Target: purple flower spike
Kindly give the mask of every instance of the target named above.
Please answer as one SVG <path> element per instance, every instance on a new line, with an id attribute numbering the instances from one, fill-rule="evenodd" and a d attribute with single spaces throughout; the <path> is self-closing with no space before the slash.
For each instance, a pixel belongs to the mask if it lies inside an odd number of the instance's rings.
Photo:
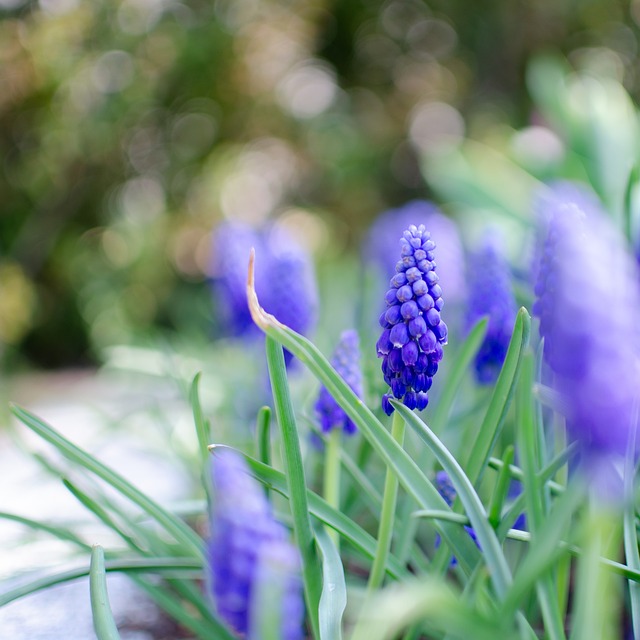
<path id="1" fill-rule="evenodd" d="M 501 369 L 506 355 L 516 314 L 516 305 L 511 284 L 511 276 L 508 264 L 503 256 L 500 245 L 495 233 L 488 233 L 485 237 L 482 247 L 470 260 L 472 266 L 468 273 L 470 286 L 467 315 L 467 326 L 469 331 L 482 316 L 489 316 L 486 336 L 475 358 L 475 371 L 478 382 L 482 384 L 491 384 L 495 382 Z"/>
<path id="2" fill-rule="evenodd" d="M 213 484 L 215 492 L 211 523 L 211 535 L 208 545 L 209 572 L 216 611 L 234 632 L 244 637 L 258 624 L 257 617 L 260 596 L 277 584 L 281 612 L 281 637 L 285 640 L 302 640 L 304 610 L 300 572 L 300 561 L 297 550 L 289 541 L 286 529 L 273 518 L 269 504 L 260 488 L 250 475 L 243 459 L 232 450 L 225 450 L 213 459 Z"/>
<path id="3" fill-rule="evenodd" d="M 354 330 L 347 330 L 342 333 L 331 362 L 332 365 L 358 397 L 363 398 L 362 377 L 360 362 L 360 354 L 358 333 Z M 356 431 L 356 426 L 326 389 L 322 386 L 315 408 L 323 432 L 327 433 L 334 428 L 341 428 L 345 433 L 352 434 Z M 381 340 L 384 344 L 384 334 L 389 330 L 384 331 Z"/>
<path id="4" fill-rule="evenodd" d="M 384 329 L 377 345 L 378 356 L 383 358 L 382 369 L 385 380 L 391 388 L 391 395 L 385 394 L 382 401 L 384 411 L 389 415 L 393 412 L 390 396 L 403 401 L 408 408 L 422 410 L 427 406 L 428 400 L 426 392 L 442 358 L 442 346 L 447 340 L 447 328 L 434 301 L 442 298 L 434 261 L 426 260 L 425 256 L 434 252 L 435 244 L 424 225 L 411 225 L 404 232 L 400 242 L 402 259 L 399 263 L 399 271 L 390 280 L 391 291 L 396 290 L 395 302 L 389 292 L 384 296 L 388 306 L 384 316 Z M 413 288 L 404 283 L 413 282 Z"/>
<path id="5" fill-rule="evenodd" d="M 398 208 L 388 210 L 380 215 L 372 225 L 366 239 L 364 256 L 367 261 L 377 265 L 381 273 L 391 277 L 394 264 L 398 261 L 397 240 L 411 224 L 423 224 L 437 240 L 438 246 L 437 270 L 447 292 L 448 302 L 456 304 L 463 301 L 466 296 L 464 265 L 464 254 L 456 223 L 440 212 L 433 203 L 422 200 L 414 200 Z M 433 259 L 433 250 L 429 244 L 428 247 L 418 249 L 414 254 L 400 256 L 400 264 L 402 268 L 403 285 L 408 284 L 412 287 L 417 297 L 426 293 L 426 283 L 410 279 L 416 276 L 416 272 L 410 268 L 414 266 L 423 273 L 428 271 L 428 262 Z M 405 264 L 404 259 L 415 260 L 416 264 Z"/>
<path id="6" fill-rule="evenodd" d="M 608 454 L 624 453 L 636 412 L 634 408 L 640 387 L 638 368 L 640 348 L 637 320 L 640 313 L 637 267 L 624 242 L 607 218 L 595 211 L 582 210 L 574 202 L 570 206 L 558 209 L 551 219 L 541 261 L 536 289 L 539 296 L 533 311 L 540 319 L 540 333 L 544 340 L 544 357 L 554 374 L 554 387 L 561 393 L 569 433 L 580 442 L 587 457 L 604 459 Z"/>
<path id="7" fill-rule="evenodd" d="M 242 223 L 226 222 L 219 225 L 213 235 L 212 256 L 210 268 L 212 279 L 212 291 L 216 313 L 227 334 L 239 336 L 253 331 L 257 334 L 248 307 L 246 296 L 246 267 L 250 250 L 253 246 L 259 255 L 265 255 L 264 238 L 256 229 Z M 256 266 L 256 284 L 263 284 L 263 268 L 266 262 L 263 257 Z"/>
<path id="8" fill-rule="evenodd" d="M 246 296 L 246 284 L 248 257 L 251 247 L 256 248 L 255 277 L 257 294 L 264 309 L 293 330 L 306 336 L 315 326 L 318 303 L 317 287 L 311 258 L 286 230 L 276 225 L 268 229 L 257 230 L 243 224 L 227 222 L 220 225 L 214 233 L 211 273 L 215 307 L 224 328 L 228 334 L 241 336 L 253 332 L 258 335 L 250 316 Z M 291 359 L 291 354 L 285 353 L 287 364 Z"/>

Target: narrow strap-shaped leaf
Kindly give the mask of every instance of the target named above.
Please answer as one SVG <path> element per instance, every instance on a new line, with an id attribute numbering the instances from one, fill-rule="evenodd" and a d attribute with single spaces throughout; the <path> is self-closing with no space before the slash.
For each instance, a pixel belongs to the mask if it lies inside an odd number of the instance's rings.
<path id="1" fill-rule="evenodd" d="M 309 514 L 306 483 L 295 416 L 290 396 L 282 346 L 278 342 L 267 336 L 266 343 L 267 362 L 273 393 L 276 416 L 280 429 L 287 482 L 289 491 L 289 499 L 294 525 L 295 538 L 301 554 L 304 591 L 314 637 L 319 636 L 318 609 L 321 592 L 321 574 Z"/>
<path id="2" fill-rule="evenodd" d="M 488 325 L 488 317 L 479 320 L 469 333 L 461 347 L 457 352 L 441 394 L 439 398 L 430 422 L 434 431 L 438 433 L 443 429 L 451 410 L 452 405 L 459 390 L 460 385 L 468 368 L 469 368 L 485 337 Z"/>
<path id="3" fill-rule="evenodd" d="M 468 477 L 475 486 L 482 475 L 505 420 L 514 392 L 518 377 L 524 351 L 528 344 L 530 332 L 530 315 L 524 307 L 518 312 L 506 357 L 493 391 L 489 406 L 481 425 L 474 445 L 470 448 L 472 452 L 465 466 Z"/>
<path id="4" fill-rule="evenodd" d="M 624 474 L 624 504 L 623 525 L 625 556 L 629 567 L 640 572 L 640 554 L 638 550 L 638 537 L 635 524 L 635 506 L 634 493 L 636 440 L 637 436 L 638 409 L 636 403 L 636 409 L 634 413 L 634 422 L 630 431 L 625 461 Z M 631 615 L 634 637 L 640 638 L 640 585 L 630 580 L 628 585 L 631 608 Z"/>
<path id="5" fill-rule="evenodd" d="M 308 505 L 311 514 L 340 533 L 342 537 L 368 557 L 373 558 L 375 554 L 376 542 L 374 538 L 348 517 L 332 508 L 326 501 L 312 491 L 307 489 Z M 253 476 L 273 490 L 289 499 L 289 494 L 286 479 L 283 473 L 265 465 L 247 455 L 243 454 Z M 387 562 L 387 573 L 396 579 L 409 574 L 392 555 Z"/>
<path id="6" fill-rule="evenodd" d="M 501 608 L 502 614 L 510 616 L 520 607 L 522 601 L 531 591 L 539 577 L 549 570 L 561 554 L 566 552 L 559 544 L 576 508 L 582 499 L 584 494 L 583 487 L 577 482 L 570 484 L 564 494 L 557 499 L 550 513 L 539 531 L 538 536 L 518 570 L 512 586 Z"/>
<path id="7" fill-rule="evenodd" d="M 145 511 L 170 533 L 183 546 L 185 551 L 201 559 L 204 554 L 204 544 L 198 535 L 185 523 L 136 488 L 121 475 L 72 443 L 49 425 L 31 413 L 15 405 L 11 405 L 11 409 L 19 420 L 37 434 L 56 448 L 67 459 L 81 466 L 102 479 Z"/>
<path id="8" fill-rule="evenodd" d="M 532 394 L 534 375 L 534 360 L 531 352 L 524 355 L 516 402 L 516 422 L 517 426 L 516 437 L 524 476 L 523 489 L 529 528 L 534 540 L 545 517 L 545 484 L 539 480 L 537 473 L 542 465 L 541 436 L 538 432 L 539 423 L 536 419 Z M 545 628 L 550 640 L 565 640 L 564 623 L 552 575 L 549 573 L 540 577 L 536 585 L 536 591 Z"/>
<path id="9" fill-rule="evenodd" d="M 134 536 L 115 520 L 105 507 L 104 501 L 100 499 L 102 496 L 95 500 L 66 478 L 62 478 L 63 485 L 84 507 L 92 512 L 106 525 L 118 534 L 127 544 L 132 550 L 141 550 L 142 546 L 141 542 L 136 540 Z"/>
<path id="10" fill-rule="evenodd" d="M 490 619 L 484 618 L 467 606 L 465 599 L 454 593 L 446 582 L 431 578 L 421 581 L 407 581 L 378 592 L 365 605 L 350 640 L 391 640 L 400 636 L 401 631 L 421 622 L 426 623 L 430 629 L 434 628 L 451 632 L 455 638 L 472 638 L 476 640 L 492 640 L 509 637 L 509 625 L 502 619 L 494 617 Z"/>
<path id="11" fill-rule="evenodd" d="M 170 616 L 180 624 L 194 633 L 201 640 L 210 640 L 215 629 L 216 640 L 236 640 L 234 636 L 220 623 L 212 626 L 211 622 L 203 620 L 193 615 L 191 608 L 186 608 L 181 600 L 175 597 L 174 593 L 158 585 L 156 581 L 152 581 L 140 575 L 134 574 L 129 574 L 129 578 L 137 585 L 148 594 L 151 599 Z"/>
<path id="12" fill-rule="evenodd" d="M 420 438 L 432 451 L 440 464 L 448 475 L 460 499 L 471 522 L 484 556 L 496 594 L 500 600 L 504 599 L 512 580 L 511 574 L 506 560 L 495 532 L 489 523 L 487 514 L 481 501 L 459 463 L 432 431 L 418 416 L 401 403 L 391 400 L 395 409 L 414 430 Z"/>
<path id="13" fill-rule="evenodd" d="M 207 503 L 211 505 L 212 489 L 212 483 L 209 471 L 209 458 L 208 445 L 211 441 L 209 424 L 204 415 L 200 401 L 199 390 L 200 372 L 193 379 L 190 389 L 189 396 L 193 414 L 198 443 L 198 450 L 200 462 L 200 475 L 207 499 Z"/>
<path id="14" fill-rule="evenodd" d="M 508 445 L 504 453 L 502 463 L 504 464 L 498 473 L 498 478 L 493 493 L 489 510 L 489 519 L 492 526 L 495 530 L 499 526 L 504 504 L 509 490 L 509 486 L 511 482 L 511 478 L 509 472 L 509 467 L 513 461 L 514 457 L 514 449 L 513 445 Z"/>
<path id="15" fill-rule="evenodd" d="M 202 578 L 202 566 L 199 560 L 192 558 L 144 558 L 137 557 L 125 559 L 109 560 L 105 563 L 106 572 L 117 571 L 125 573 L 156 573 L 185 576 L 196 578 Z M 88 565 L 55 572 L 51 574 L 42 575 L 24 584 L 0 593 L 0 607 L 30 594 L 56 585 L 87 576 L 89 572 Z"/>
<path id="16" fill-rule="evenodd" d="M 91 546 L 85 542 L 71 530 L 63 526 L 54 525 L 24 517 L 19 515 L 6 512 L 0 512 L 0 519 L 10 520 L 16 522 L 34 530 L 40 530 L 49 534 L 61 540 L 70 542 L 79 547 L 88 551 L 91 549 Z"/>
<path id="17" fill-rule="evenodd" d="M 633 246 L 635 241 L 634 234 L 634 220 L 633 201 L 634 191 L 640 181 L 640 167 L 637 163 L 632 166 L 629 174 L 624 193 L 623 216 L 623 230 L 631 246 Z"/>
<path id="18" fill-rule="evenodd" d="M 378 532 L 376 553 L 368 581 L 368 590 L 373 591 L 380 587 L 383 583 L 387 558 L 390 551 L 396 513 L 396 508 L 398 489 L 398 479 L 391 467 L 387 467 Z M 405 430 L 405 422 L 401 413 L 397 413 L 393 416 L 392 429 L 392 436 L 399 446 L 403 446 Z"/>
<path id="19" fill-rule="evenodd" d="M 403 487 L 416 501 L 421 508 L 448 509 L 447 504 L 410 456 L 394 440 L 390 434 L 363 402 L 337 373 L 327 360 L 311 342 L 284 325 L 261 308 L 254 289 L 253 272 L 253 253 L 252 253 L 247 290 L 250 310 L 255 323 L 269 336 L 278 341 L 299 359 L 313 373 L 350 417 L 386 464 L 392 467 Z M 475 566 L 479 557 L 479 551 L 468 535 L 449 523 L 438 523 L 440 533 L 455 554 L 462 569 L 468 573 Z"/>
<path id="20" fill-rule="evenodd" d="M 320 640 L 342 640 L 342 618 L 347 602 L 347 595 L 344 570 L 337 547 L 325 529 L 318 526 L 315 531 L 316 535 L 316 540 L 322 556 L 323 585 L 319 608 L 319 618 Z"/>
<path id="21" fill-rule="evenodd" d="M 93 624 L 98 640 L 120 640 L 120 636 L 113 616 L 108 597 L 105 568 L 104 551 L 101 546 L 96 545 L 92 548 L 89 575 L 91 608 L 93 620 Z"/>
<path id="22" fill-rule="evenodd" d="M 267 406 L 263 406 L 258 412 L 256 419 L 256 447 L 258 459 L 267 465 L 271 465 L 271 450 L 270 435 L 271 413 L 271 408 Z"/>
<path id="23" fill-rule="evenodd" d="M 460 525 L 469 525 L 470 521 L 468 517 L 462 514 L 450 512 L 421 510 L 413 512 L 412 516 L 417 518 L 436 519 L 441 519 L 456 523 Z M 635 582 L 640 582 L 640 570 L 635 570 L 628 566 L 608 558 L 602 557 L 598 561 L 613 572 Z M 518 529 L 510 529 L 504 537 L 514 541 L 531 543 L 531 533 Z M 569 544 L 564 541 L 560 541 L 557 546 L 572 556 L 579 557 L 582 553 L 582 549 L 577 546 Z"/>

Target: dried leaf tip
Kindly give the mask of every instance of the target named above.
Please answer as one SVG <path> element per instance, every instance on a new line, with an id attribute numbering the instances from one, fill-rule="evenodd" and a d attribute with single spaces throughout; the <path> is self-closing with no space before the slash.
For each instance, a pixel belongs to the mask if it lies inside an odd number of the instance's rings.
<path id="1" fill-rule="evenodd" d="M 268 313 L 260 306 L 255 287 L 255 249 L 251 247 L 249 259 L 247 283 L 247 300 L 251 316 L 256 325 L 265 332 L 269 326 L 274 326 L 285 327 L 274 316 Z"/>

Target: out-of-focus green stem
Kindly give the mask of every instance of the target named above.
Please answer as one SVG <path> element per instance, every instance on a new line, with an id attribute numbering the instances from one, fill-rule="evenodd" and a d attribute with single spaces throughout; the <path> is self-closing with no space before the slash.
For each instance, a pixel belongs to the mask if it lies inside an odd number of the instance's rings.
<path id="1" fill-rule="evenodd" d="M 326 444 L 323 483 L 324 498 L 330 506 L 340 512 L 340 488 L 341 464 L 340 460 L 341 438 L 341 429 L 335 427 L 328 435 L 325 442 Z M 334 529 L 327 528 L 329 534 L 339 552 L 340 536 Z"/>
<path id="2" fill-rule="evenodd" d="M 369 578 L 368 589 L 371 592 L 381 586 L 384 576 L 386 563 L 390 548 L 393 531 L 393 525 L 396 507 L 398 487 L 398 479 L 392 469 L 388 466 L 386 475 L 381 514 L 378 533 L 376 554 Z M 402 447 L 404 441 L 405 427 L 405 421 L 396 410 L 393 418 L 391 434 L 395 441 Z"/>

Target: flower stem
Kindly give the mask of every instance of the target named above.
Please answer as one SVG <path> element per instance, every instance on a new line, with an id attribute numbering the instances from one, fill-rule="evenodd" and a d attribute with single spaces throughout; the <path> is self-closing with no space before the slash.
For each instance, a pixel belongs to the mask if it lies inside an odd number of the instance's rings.
<path id="1" fill-rule="evenodd" d="M 389 466 L 386 475 L 381 514 L 378 533 L 376 553 L 369 578 L 368 589 L 370 593 L 381 586 L 384 576 L 386 563 L 390 548 L 392 536 L 398 489 L 398 478 Z M 396 410 L 393 417 L 391 434 L 395 441 L 401 446 L 403 445 L 405 430 L 405 422 Z"/>
<path id="2" fill-rule="evenodd" d="M 323 480 L 324 484 L 323 488 L 325 501 L 331 506 L 340 512 L 340 485 L 341 465 L 340 460 L 341 438 L 341 429 L 335 428 L 331 430 L 326 439 L 326 449 Z M 340 537 L 337 531 L 327 527 L 328 533 L 339 552 Z"/>

